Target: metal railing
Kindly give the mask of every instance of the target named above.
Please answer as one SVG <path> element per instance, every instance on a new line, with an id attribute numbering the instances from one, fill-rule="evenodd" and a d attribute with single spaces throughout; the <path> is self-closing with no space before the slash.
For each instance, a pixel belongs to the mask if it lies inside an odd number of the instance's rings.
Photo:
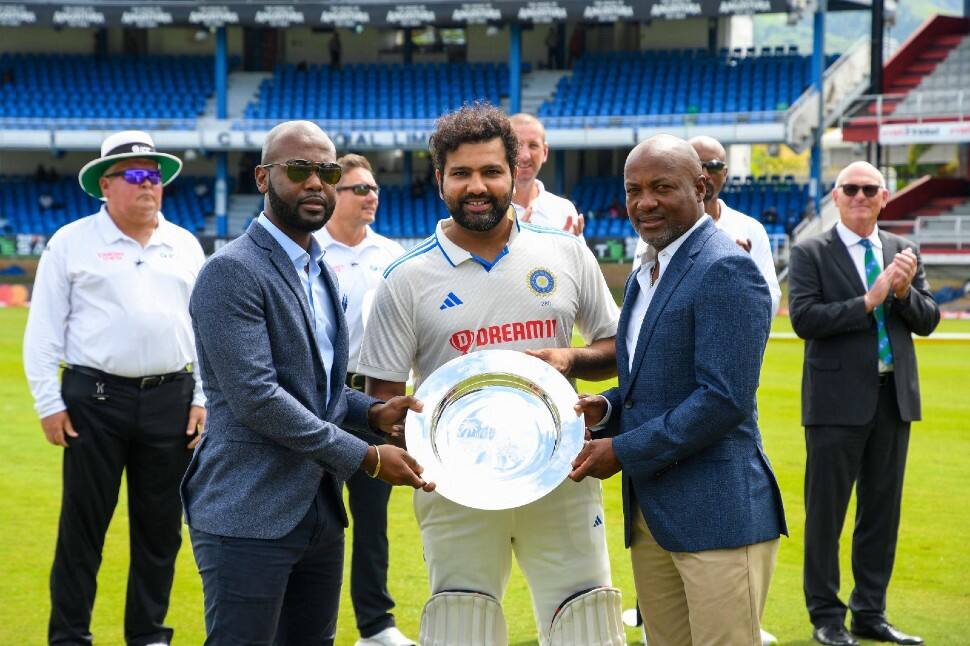
<path id="1" fill-rule="evenodd" d="M 396 131 L 419 132 L 425 132 L 434 130 L 435 119 L 397 119 L 393 118 L 379 119 L 324 119 L 316 118 L 312 117 L 300 117 L 311 119 L 327 132 L 345 132 L 349 131 L 362 132 Z M 278 124 L 288 120 L 288 118 L 276 119 L 232 119 L 231 126 L 233 130 L 268 131 Z"/>
<path id="2" fill-rule="evenodd" d="M 864 121 L 867 126 L 878 126 L 884 123 L 920 123 L 942 120 L 965 121 L 970 119 L 970 91 L 962 89 L 925 91 L 898 94 L 861 95 L 840 121 L 841 127 Z"/>
<path id="3" fill-rule="evenodd" d="M 824 109 L 824 117 L 826 124 L 830 123 L 856 100 L 868 86 L 870 77 L 869 58 L 870 41 L 868 37 L 860 37 L 824 72 L 823 81 L 825 102 Z M 798 151 L 807 147 L 818 124 L 818 94 L 813 86 L 809 86 L 801 96 L 788 110 L 786 116 L 786 140 Z"/>
<path id="4" fill-rule="evenodd" d="M 911 237 L 918 245 L 930 245 L 952 247 L 957 250 L 970 249 L 970 214 L 965 215 L 955 215 L 921 216 L 916 218 Z"/>
<path id="5" fill-rule="evenodd" d="M 128 118 L 73 118 L 51 117 L 0 117 L 0 130 L 45 130 L 49 131 L 64 130 L 116 130 L 128 127 L 140 129 L 159 130 L 195 130 L 198 125 L 198 119 L 154 118 L 150 117 Z"/>
<path id="6" fill-rule="evenodd" d="M 633 115 L 546 116 L 542 116 L 542 121 L 547 129 L 559 128 L 586 129 L 607 127 L 650 128 L 660 128 L 665 126 L 730 125 L 781 123 L 785 120 L 786 111 L 741 111 L 733 112 Z"/>

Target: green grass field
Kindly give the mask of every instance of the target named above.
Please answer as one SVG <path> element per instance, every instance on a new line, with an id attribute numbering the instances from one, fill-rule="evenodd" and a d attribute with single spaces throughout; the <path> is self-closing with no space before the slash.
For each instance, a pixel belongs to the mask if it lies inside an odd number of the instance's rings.
<path id="1" fill-rule="evenodd" d="M 904 629 L 921 634 L 930 645 L 970 643 L 970 520 L 965 495 L 970 470 L 970 341 L 918 344 L 925 420 L 914 427 L 910 447 L 902 522 L 895 573 L 889 595 L 889 618 Z M 49 607 L 48 575 L 53 553 L 60 495 L 60 449 L 46 444 L 35 416 L 21 366 L 21 344 L 26 309 L 0 310 L 0 498 L 0 552 L 3 568 L 0 578 L 0 646 L 44 644 Z M 784 495 L 791 537 L 782 541 L 764 623 L 785 644 L 812 644 L 801 589 L 804 441 L 799 421 L 799 395 L 802 346 L 798 340 L 777 340 L 768 344 L 759 399 L 762 433 Z M 411 492 L 397 489 L 391 501 L 391 561 L 390 588 L 398 603 L 396 614 L 402 630 L 415 637 L 421 609 L 428 593 L 418 531 L 411 511 Z M 127 562 L 127 516 L 124 492 L 107 538 L 92 629 L 98 645 L 123 644 L 122 623 Z M 178 644 L 201 644 L 203 637 L 201 586 L 186 534 L 178 565 L 169 618 Z M 627 608 L 635 601 L 628 556 L 623 548 L 619 480 L 604 483 L 614 582 L 624 593 Z M 535 634 L 528 593 L 521 575 L 515 572 L 504 602 L 513 645 L 533 644 Z M 350 646 L 357 639 L 345 585 L 337 643 Z M 843 591 L 851 589 L 847 530 L 843 537 Z M 970 332 L 970 322 L 944 321 L 940 331 Z M 786 318 L 776 320 L 776 331 L 791 331 Z M 587 391 L 599 391 L 600 384 L 582 384 Z M 636 631 L 629 630 L 630 644 L 639 641 Z"/>

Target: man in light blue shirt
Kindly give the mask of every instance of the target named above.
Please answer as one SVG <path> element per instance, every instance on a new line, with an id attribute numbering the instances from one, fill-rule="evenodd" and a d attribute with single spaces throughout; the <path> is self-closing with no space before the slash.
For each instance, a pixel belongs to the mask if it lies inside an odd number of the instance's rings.
<path id="1" fill-rule="evenodd" d="M 421 467 L 402 449 L 388 445 L 373 446 L 343 429 L 358 433 L 401 432 L 406 411 L 422 408 L 414 397 L 394 397 L 382 402 L 344 386 L 350 342 L 333 273 L 322 261 L 324 253 L 311 234 L 326 224 L 334 209 L 336 182 L 341 178 L 332 141 L 311 122 L 287 122 L 269 131 L 255 176 L 260 191 L 265 195 L 263 212 L 246 233 L 219 250 L 201 270 L 190 303 L 209 415 L 208 431 L 196 449 L 181 489 L 185 513 L 203 585 L 207 644 L 333 645 L 343 568 L 345 514 L 340 484 L 359 470 L 392 484 L 405 484 L 431 491 L 435 486 L 420 479 Z"/>
<path id="2" fill-rule="evenodd" d="M 334 356 L 333 338 L 336 336 L 335 313 L 324 282 L 320 277 L 324 253 L 316 239 L 310 235 L 309 251 L 304 249 L 290 238 L 267 217 L 265 213 L 261 213 L 257 220 L 272 236 L 280 245 L 289 257 L 293 264 L 307 297 L 309 306 L 313 316 L 315 341 L 322 361 L 325 366 L 332 367 Z M 326 392 L 323 392 L 325 406 L 327 401 Z"/>

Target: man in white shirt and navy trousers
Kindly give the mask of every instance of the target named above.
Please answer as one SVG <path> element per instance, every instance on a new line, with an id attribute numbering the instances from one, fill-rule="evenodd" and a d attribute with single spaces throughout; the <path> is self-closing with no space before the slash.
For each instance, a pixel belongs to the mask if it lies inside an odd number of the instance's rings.
<path id="1" fill-rule="evenodd" d="M 333 215 L 324 227 L 314 234 L 326 255 L 325 260 L 337 276 L 341 302 L 347 322 L 350 343 L 346 385 L 363 393 L 365 377 L 356 372 L 365 326 L 375 291 L 387 266 L 405 252 L 397 242 L 375 233 L 370 225 L 374 222 L 379 204 L 379 188 L 369 161 L 361 155 L 347 154 L 338 159 L 342 174 L 335 188 L 336 197 Z M 391 612 L 394 603 L 387 586 L 389 551 L 387 535 L 387 510 L 391 489 L 390 484 L 359 471 L 346 480 L 351 513 L 354 519 L 350 593 L 360 638 L 354 646 L 412 646 L 416 643 L 401 633 Z M 380 444 L 385 441 L 376 435 L 370 438 L 371 443 Z"/>
<path id="2" fill-rule="evenodd" d="M 64 448 L 62 502 L 57 544 L 50 582 L 52 605 L 48 636 L 49 644 L 91 644 L 90 622 L 104 538 L 117 501 L 122 472 L 127 474 L 131 551 L 125 618 L 125 640 L 131 646 L 169 644 L 174 631 L 163 624 L 168 608 L 176 558 L 181 542 L 181 508 L 178 487 L 205 421 L 204 397 L 197 374 L 191 371 L 196 355 L 187 302 L 205 255 L 193 234 L 165 220 L 161 212 L 162 189 L 180 173 L 182 162 L 172 155 L 157 152 L 149 134 L 137 130 L 111 134 L 102 144 L 100 157 L 84 165 L 78 177 L 84 191 L 105 202 L 99 212 L 64 226 L 52 236 L 38 266 L 24 341 L 24 367 L 47 441 Z M 57 380 L 60 365 L 65 365 L 61 381 Z"/>

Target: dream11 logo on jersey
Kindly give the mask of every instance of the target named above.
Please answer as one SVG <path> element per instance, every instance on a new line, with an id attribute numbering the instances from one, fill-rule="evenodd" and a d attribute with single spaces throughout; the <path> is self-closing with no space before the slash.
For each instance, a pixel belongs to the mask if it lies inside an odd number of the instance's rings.
<path id="1" fill-rule="evenodd" d="M 526 340 L 546 338 L 555 338 L 557 330 L 557 319 L 547 319 L 543 320 L 531 320 L 523 322 L 515 322 L 498 325 L 492 325 L 475 330 L 461 330 L 451 335 L 450 344 L 463 355 L 467 354 L 473 346 L 480 348 L 490 345 Z"/>

